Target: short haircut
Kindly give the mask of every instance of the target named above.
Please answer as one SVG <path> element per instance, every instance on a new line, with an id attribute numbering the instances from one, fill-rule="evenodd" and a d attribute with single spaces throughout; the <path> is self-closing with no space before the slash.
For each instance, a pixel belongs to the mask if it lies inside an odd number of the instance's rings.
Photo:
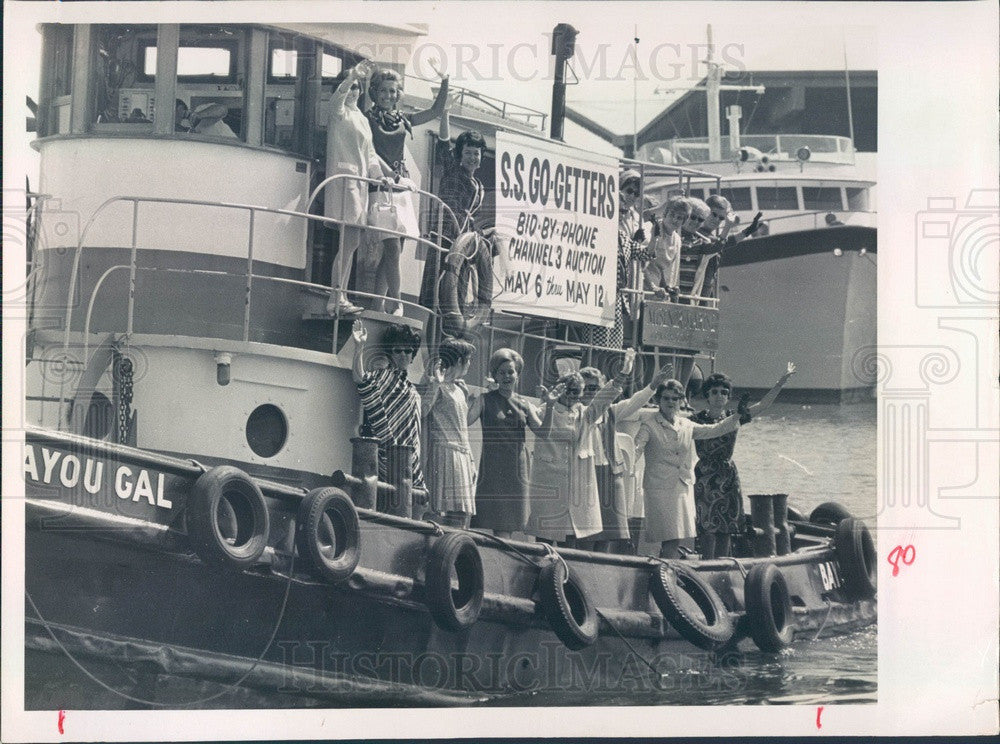
<path id="1" fill-rule="evenodd" d="M 732 391 L 732 381 L 728 376 L 722 373 L 713 373 L 704 380 L 701 386 L 701 395 L 707 397 L 711 389 L 720 387 L 726 389 L 730 394 Z"/>
<path id="2" fill-rule="evenodd" d="M 443 368 L 450 368 L 454 366 L 458 363 L 463 363 L 471 358 L 475 351 L 475 347 L 469 342 L 459 339 L 451 337 L 445 337 L 441 342 L 438 349 L 438 357 Z"/>
<path id="3" fill-rule="evenodd" d="M 389 326 L 383 334 L 381 342 L 382 346 L 388 349 L 395 346 L 401 346 L 410 349 L 415 356 L 421 346 L 421 338 L 414 330 L 405 325 L 398 324 Z"/>
<path id="4" fill-rule="evenodd" d="M 690 216 L 692 210 L 692 206 L 688 200 L 683 197 L 676 196 L 670 198 L 667 202 L 665 207 L 664 214 L 672 212 L 684 212 L 686 216 Z"/>
<path id="5" fill-rule="evenodd" d="M 557 380 L 557 384 L 561 384 L 568 385 L 573 382 L 577 383 L 582 390 L 584 383 L 582 375 L 577 370 L 563 375 Z"/>
<path id="6" fill-rule="evenodd" d="M 367 92 L 368 97 L 372 102 L 376 102 L 378 92 L 384 83 L 390 81 L 394 81 L 401 87 L 403 83 L 403 78 L 399 73 L 391 69 L 385 68 L 379 70 L 372 75 L 369 81 L 369 86 Z"/>
<path id="7" fill-rule="evenodd" d="M 715 207 L 721 207 L 725 209 L 727 213 L 731 211 L 731 205 L 728 199 L 720 194 L 712 194 L 706 198 L 705 202 L 710 208 Z"/>
<path id="8" fill-rule="evenodd" d="M 706 218 L 710 215 L 711 211 L 707 203 L 699 198 L 693 197 L 686 197 L 687 201 L 691 206 L 691 214 Z"/>
<path id="9" fill-rule="evenodd" d="M 512 362 L 519 376 L 523 369 L 524 363 L 523 359 L 519 353 L 512 349 L 506 348 L 501 348 L 494 352 L 489 359 L 488 367 L 491 376 L 495 376 L 500 366 L 507 362 Z"/>
<path id="10" fill-rule="evenodd" d="M 584 367 L 579 370 L 579 373 L 583 378 L 597 380 L 600 386 L 605 383 L 605 376 L 597 367 Z"/>
<path id="11" fill-rule="evenodd" d="M 686 392 L 682 384 L 677 379 L 670 379 L 659 384 L 657 388 L 654 397 L 658 402 L 663 393 L 669 390 L 682 397 L 686 397 Z"/>
<path id="12" fill-rule="evenodd" d="M 469 146 L 478 148 L 484 153 L 488 149 L 487 144 L 482 134 L 475 130 L 467 130 L 458 135 L 454 142 L 454 156 L 456 161 L 460 161 L 464 147 Z"/>

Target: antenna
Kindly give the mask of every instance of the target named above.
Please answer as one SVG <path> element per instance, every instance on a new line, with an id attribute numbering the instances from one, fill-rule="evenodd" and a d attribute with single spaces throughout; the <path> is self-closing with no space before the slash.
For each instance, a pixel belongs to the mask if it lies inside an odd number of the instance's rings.
<path id="1" fill-rule="evenodd" d="M 849 130 L 849 134 L 851 141 L 851 147 L 855 149 L 852 107 L 849 71 L 846 44 L 846 33 L 844 33 L 843 38 L 844 62 L 845 79 Z"/>
<path id="2" fill-rule="evenodd" d="M 632 145 L 632 149 L 631 158 L 638 158 L 637 151 L 637 70 L 633 75 L 633 122 Z M 636 60 L 638 60 L 638 47 L 639 41 L 637 23 L 634 27 L 634 40 L 636 56 Z"/>

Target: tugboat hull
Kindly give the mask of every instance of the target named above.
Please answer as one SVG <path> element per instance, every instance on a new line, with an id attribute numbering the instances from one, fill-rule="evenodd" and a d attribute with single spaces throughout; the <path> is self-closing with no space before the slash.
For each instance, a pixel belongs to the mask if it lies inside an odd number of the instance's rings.
<path id="1" fill-rule="evenodd" d="M 356 705 L 456 705 L 530 691 L 654 690 L 670 673 L 700 665 L 725 663 L 726 656 L 752 644 L 744 634 L 744 573 L 762 561 L 776 564 L 788 586 L 796 636 L 802 639 L 853 629 L 875 621 L 874 601 L 846 599 L 835 551 L 821 542 L 782 557 L 681 562 L 712 586 L 738 630 L 731 643 L 707 652 L 695 647 L 664 620 L 649 590 L 659 560 L 564 550 L 559 552 L 601 617 L 596 643 L 571 652 L 557 638 L 540 607 L 538 580 L 548 552 L 541 545 L 509 542 L 470 532 L 483 563 L 483 601 L 478 621 L 459 631 L 442 629 L 430 610 L 427 570 L 433 546 L 449 531 L 431 524 L 359 509 L 359 564 L 349 579 L 334 586 L 309 571 L 294 546 L 296 510 L 303 490 L 258 480 L 269 511 L 267 548 L 250 569 L 238 570 L 208 565 L 193 550 L 188 521 L 194 518 L 187 499 L 202 470 L 191 462 L 69 435 L 30 429 L 26 440 L 39 467 L 27 477 L 26 604 L 27 708 L 50 708 L 55 692 L 40 679 L 57 667 L 81 679 L 72 707 Z"/>

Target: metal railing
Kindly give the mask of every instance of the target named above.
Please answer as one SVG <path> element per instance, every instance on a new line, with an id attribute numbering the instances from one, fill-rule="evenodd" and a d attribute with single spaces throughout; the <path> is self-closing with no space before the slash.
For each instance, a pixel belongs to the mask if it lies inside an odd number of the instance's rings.
<path id="1" fill-rule="evenodd" d="M 450 85 L 449 90 L 457 94 L 456 106 L 460 107 L 468 103 L 469 108 L 483 112 L 494 114 L 504 119 L 519 120 L 528 126 L 544 132 L 548 113 L 485 94 L 463 87 Z M 440 84 L 440 80 L 421 77 L 407 73 L 403 78 L 428 84 L 432 95 L 436 93 L 434 86 Z"/>
<path id="2" fill-rule="evenodd" d="M 99 205 L 81 231 L 72 262 L 66 308 L 63 347 L 64 358 L 69 358 L 72 322 L 81 262 L 87 237 L 100 215 L 114 204 L 131 203 L 131 234 L 128 264 L 117 264 L 106 269 L 97 280 L 88 299 L 83 331 L 83 365 L 87 364 L 91 323 L 97 298 L 107 278 L 116 271 L 128 270 L 128 296 L 126 316 L 126 338 L 134 334 L 136 279 L 139 271 L 199 275 L 232 276 L 231 272 L 203 269 L 188 269 L 138 265 L 139 204 L 169 204 L 226 209 L 246 212 L 249 216 L 244 294 L 242 340 L 249 343 L 251 311 L 254 282 L 262 280 L 287 284 L 322 293 L 331 291 L 328 286 L 300 280 L 255 274 L 253 270 L 256 214 L 260 213 L 273 214 L 340 226 L 352 224 L 340 219 L 288 209 L 180 198 L 128 196 L 120 195 L 108 199 Z M 420 189 L 409 189 L 429 198 L 438 205 L 438 242 L 397 231 L 378 228 L 377 233 L 413 240 L 443 254 L 446 249 L 440 245 L 445 209 L 457 225 L 455 213 L 436 195 Z M 569 339 L 569 326 L 564 323 L 564 339 L 524 331 L 522 322 L 522 330 L 514 333 L 523 338 L 574 345 L 591 351 L 611 352 L 621 350 Z M 340 179 L 354 179 L 371 185 L 386 186 L 384 179 L 368 179 L 344 173 L 326 178 L 313 190 L 307 201 L 307 210 L 326 186 Z M 351 290 L 350 295 L 374 299 L 393 300 L 436 321 L 441 319 L 437 311 L 405 300 Z M 653 295 L 632 286 L 622 291 L 632 297 L 637 310 L 641 314 L 643 299 Z M 718 300 L 707 297 L 684 295 L 678 298 L 694 305 L 717 307 Z M 495 327 L 493 313 L 503 311 L 492 311 L 484 326 L 491 332 L 491 348 L 493 333 L 512 333 L 510 329 Z M 59 401 L 60 411 L 65 407 L 66 393 L 64 383 L 60 379 Z M 338 341 L 339 323 L 334 323 L 334 349 Z M 435 283 L 433 308 L 437 308 L 437 283 Z M 637 330 L 632 339 L 633 345 L 638 346 Z"/>
<path id="3" fill-rule="evenodd" d="M 850 165 L 855 163 L 855 149 L 851 138 L 832 135 L 788 134 L 742 134 L 738 145 L 756 149 L 773 161 L 796 161 L 798 149 L 805 147 L 809 148 L 809 161 Z M 639 148 L 645 157 L 661 163 L 664 153 L 669 153 L 673 163 L 698 162 L 711 162 L 709 155 L 710 145 L 708 137 L 692 137 L 661 140 L 646 143 Z M 728 136 L 720 140 L 721 152 L 720 161 L 732 160 L 739 154 L 733 151 Z"/>

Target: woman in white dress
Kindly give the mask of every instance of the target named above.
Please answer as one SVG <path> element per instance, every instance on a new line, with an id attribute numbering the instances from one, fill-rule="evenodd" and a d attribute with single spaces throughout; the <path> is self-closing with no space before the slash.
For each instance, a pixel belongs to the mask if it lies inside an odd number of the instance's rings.
<path id="1" fill-rule="evenodd" d="M 533 454 L 529 488 L 530 512 L 526 532 L 541 539 L 573 546 L 575 541 L 602 532 L 602 521 L 594 452 L 594 430 L 612 402 L 621 394 L 623 383 L 630 377 L 635 351 L 629 348 L 621 371 L 615 378 L 600 388 L 588 406 L 580 402 L 584 387 L 583 377 L 577 372 L 562 376 L 554 390 L 543 395 L 546 406 L 541 429 L 536 438 Z"/>
<path id="2" fill-rule="evenodd" d="M 463 379 L 468 370 L 475 347 L 463 340 L 446 337 L 439 346 L 437 359 L 432 365 L 423 399 L 422 409 L 427 422 L 428 451 L 426 472 L 430 496 L 431 509 L 441 515 L 443 524 L 466 528 L 475 512 L 476 475 L 473 454 L 468 434 L 468 421 L 470 392 Z"/>
<path id="3" fill-rule="evenodd" d="M 363 81 L 370 72 L 371 66 L 363 61 L 351 69 L 333 94 L 327 130 L 326 169 L 327 177 L 344 174 L 366 178 L 380 178 L 388 185 L 392 171 L 383 165 L 375 151 L 368 121 L 357 105 Z M 340 221 L 340 247 L 331 269 L 331 294 L 326 308 L 330 314 L 359 313 L 362 308 L 350 302 L 344 292 L 349 278 L 354 255 L 364 236 L 367 223 L 368 203 L 368 183 L 348 178 L 334 180 L 325 187 L 324 216 Z"/>
<path id="4" fill-rule="evenodd" d="M 696 537 L 696 513 L 694 497 L 694 469 L 696 458 L 694 440 L 718 437 L 739 430 L 741 420 L 749 420 L 745 412 L 741 411 L 711 425 L 697 424 L 679 414 L 680 408 L 685 398 L 684 386 L 677 380 L 673 379 L 658 385 L 654 399 L 658 405 L 658 410 L 644 410 L 639 413 L 641 423 L 635 438 L 637 452 L 645 455 L 643 482 L 646 533 L 644 539 L 650 542 L 660 542 L 660 557 L 676 558 L 682 540 Z"/>

